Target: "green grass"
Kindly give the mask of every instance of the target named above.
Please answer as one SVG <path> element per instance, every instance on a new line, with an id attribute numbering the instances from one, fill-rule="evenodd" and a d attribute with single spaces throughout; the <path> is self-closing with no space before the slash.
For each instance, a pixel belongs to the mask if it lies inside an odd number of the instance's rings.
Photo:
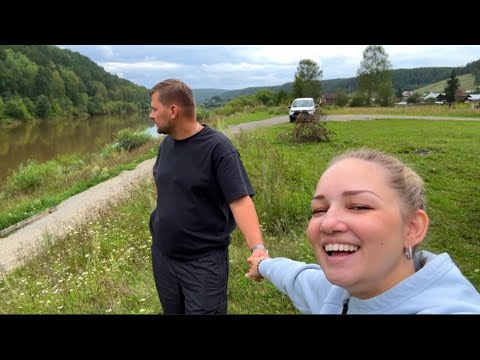
<path id="1" fill-rule="evenodd" d="M 158 148 L 158 140 L 144 138 L 143 140 L 136 139 L 136 149 L 129 151 L 117 151 L 114 144 L 107 145 L 98 153 L 79 155 L 59 156 L 52 160 L 42 163 L 31 161 L 9 176 L 0 189 L 0 201 L 2 205 L 0 209 L 0 230 L 4 229 L 60 203 L 60 202 L 97 184 L 118 175 L 121 171 L 134 169 L 142 161 L 154 157 Z M 127 142 L 128 147 L 132 146 L 131 142 Z M 144 145 L 139 145 L 142 141 Z"/>
<path id="2" fill-rule="evenodd" d="M 436 92 L 443 93 L 446 86 L 448 79 L 445 79 L 440 81 L 423 87 L 415 90 L 415 92 L 422 93 Z M 460 89 L 467 91 L 472 90 L 476 90 L 477 86 L 474 84 L 475 78 L 472 74 L 467 74 L 458 76 L 457 77 L 460 83 Z"/>
<path id="3" fill-rule="evenodd" d="M 389 107 L 348 107 L 338 108 L 334 106 L 326 107 L 324 110 L 327 115 L 342 114 L 348 115 L 361 114 L 395 115 L 427 116 L 446 117 L 455 117 L 480 118 L 480 109 L 476 108 L 472 108 L 472 104 L 456 104 L 450 108 L 448 105 L 419 105 L 411 106 Z"/>
<path id="4" fill-rule="evenodd" d="M 397 156 L 418 171 L 425 178 L 427 190 L 427 208 L 431 221 L 430 230 L 422 247 L 437 253 L 447 251 L 468 279 L 480 290 L 480 185 L 480 168 L 477 163 L 480 156 L 480 122 L 455 121 L 393 120 L 330 122 L 326 126 L 337 133 L 330 143 L 287 144 L 277 136 L 292 131 L 293 123 L 241 133 L 234 140 L 256 191 L 254 199 L 267 245 L 272 256 L 283 256 L 307 262 L 316 262 L 305 235 L 305 228 L 310 216 L 309 209 L 310 200 L 319 177 L 331 157 L 348 149 L 366 147 L 386 151 Z M 161 308 L 156 294 L 151 271 L 150 247 L 151 241 L 147 222 L 154 205 L 154 193 L 150 181 L 145 181 L 131 199 L 103 214 L 102 219 L 50 245 L 54 239 L 47 239 L 45 251 L 24 266 L 15 270 L 0 281 L 0 313 L 79 313 L 124 314 L 161 313 Z M 267 282 L 256 283 L 245 278 L 249 252 L 241 235 L 236 229 L 230 249 L 229 314 L 291 314 L 296 312 L 288 298 Z M 428 155 L 422 155 L 417 150 L 427 151 Z"/>

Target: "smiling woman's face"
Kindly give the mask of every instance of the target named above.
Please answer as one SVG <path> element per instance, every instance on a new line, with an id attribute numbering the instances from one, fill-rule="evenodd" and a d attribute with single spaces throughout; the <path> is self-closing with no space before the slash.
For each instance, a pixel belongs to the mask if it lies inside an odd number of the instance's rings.
<path id="1" fill-rule="evenodd" d="M 395 190 L 390 186 L 386 170 L 375 163 L 359 159 L 347 158 L 332 165 L 320 178 L 311 204 L 312 214 L 307 230 L 307 235 L 322 269 L 330 282 L 347 289 L 351 294 L 361 298 L 369 298 L 385 291 L 405 277 L 406 264 L 404 255 L 405 239 L 409 228 L 402 218 L 400 199 Z"/>

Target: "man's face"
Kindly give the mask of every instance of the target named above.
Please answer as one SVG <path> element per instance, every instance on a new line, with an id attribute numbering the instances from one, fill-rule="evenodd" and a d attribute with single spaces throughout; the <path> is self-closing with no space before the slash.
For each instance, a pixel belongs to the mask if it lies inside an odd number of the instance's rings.
<path id="1" fill-rule="evenodd" d="M 172 119 L 171 114 L 170 107 L 164 105 L 159 101 L 157 92 L 151 95 L 151 111 L 149 117 L 155 124 L 157 128 L 157 132 L 160 134 L 170 134 L 172 130 Z"/>

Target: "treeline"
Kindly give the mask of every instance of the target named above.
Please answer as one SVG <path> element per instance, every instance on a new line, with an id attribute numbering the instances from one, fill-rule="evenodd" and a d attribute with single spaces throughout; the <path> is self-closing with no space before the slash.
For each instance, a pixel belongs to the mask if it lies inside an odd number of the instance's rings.
<path id="1" fill-rule="evenodd" d="M 198 105 L 196 111 L 198 120 L 211 119 L 218 117 L 228 116 L 240 113 L 249 113 L 257 111 L 267 110 L 274 114 L 278 111 L 278 113 L 283 114 L 285 110 L 285 107 L 289 105 L 293 99 L 283 90 L 277 91 L 267 90 L 263 89 L 258 91 L 254 94 L 240 96 L 230 100 L 222 100 L 223 105 L 208 107 L 203 104 Z"/>
<path id="2" fill-rule="evenodd" d="M 480 85 L 480 59 L 465 66 L 455 67 L 425 67 L 410 69 L 397 69 L 391 71 L 392 79 L 392 87 L 396 94 L 405 91 L 413 91 L 417 89 L 445 79 L 449 77 L 452 70 L 455 70 L 457 75 L 461 75 L 471 73 L 475 76 L 475 84 Z M 276 92 L 283 91 L 289 94 L 292 92 L 293 81 L 279 86 L 253 87 L 242 89 L 226 91 L 222 93 L 216 93 L 209 98 L 206 98 L 207 90 L 203 96 L 201 103 L 207 108 L 224 106 L 228 100 L 241 96 L 254 94 L 260 91 L 271 91 Z M 322 93 L 338 92 L 351 94 L 357 91 L 357 77 L 323 80 L 321 82 Z"/>
<path id="3" fill-rule="evenodd" d="M 475 85 L 480 85 L 480 60 L 478 60 L 468 64 L 464 67 L 459 69 L 457 72 L 460 75 L 471 73 L 475 78 Z"/>
<path id="4" fill-rule="evenodd" d="M 144 110 L 148 101 L 148 90 L 109 73 L 85 56 L 67 49 L 61 49 L 55 46 L 35 45 L 0 45 L 0 119 L 13 119 L 28 120 L 34 118 L 57 118 L 75 116 L 127 113 Z"/>
<path id="5" fill-rule="evenodd" d="M 453 68 L 451 67 L 423 67 L 425 68 L 403 69 L 397 69 L 392 71 L 392 85 L 395 90 L 408 91 L 412 91 L 425 86 L 448 78 Z"/>

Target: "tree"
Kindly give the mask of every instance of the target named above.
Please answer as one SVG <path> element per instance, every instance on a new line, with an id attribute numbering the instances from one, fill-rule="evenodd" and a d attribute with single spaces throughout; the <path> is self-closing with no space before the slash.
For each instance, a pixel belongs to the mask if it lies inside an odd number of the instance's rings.
<path id="1" fill-rule="evenodd" d="M 378 96 L 380 105 L 383 106 L 389 106 L 392 104 L 393 96 L 393 89 L 392 82 L 390 81 L 385 81 L 379 85 L 378 92 Z"/>
<path id="2" fill-rule="evenodd" d="M 299 62 L 292 87 L 292 95 L 294 98 L 307 97 L 311 97 L 315 100 L 319 98 L 321 93 L 321 80 L 323 72 L 319 67 L 315 61 L 308 59 L 304 59 Z"/>
<path id="3" fill-rule="evenodd" d="M 36 114 L 41 118 L 47 118 L 51 115 L 52 111 L 52 108 L 49 100 L 48 97 L 42 94 L 37 98 L 36 105 Z"/>
<path id="4" fill-rule="evenodd" d="M 480 85 L 480 69 L 479 71 L 478 69 L 473 72 L 474 80 L 474 85 Z"/>
<path id="5" fill-rule="evenodd" d="M 446 100 L 449 104 L 449 108 L 454 101 L 455 103 L 455 95 L 460 86 L 460 84 L 459 80 L 456 76 L 455 70 L 452 70 L 450 77 L 445 88 L 444 89 L 446 96 Z"/>
<path id="6" fill-rule="evenodd" d="M 388 55 L 382 45 L 370 45 L 363 51 L 363 59 L 357 72 L 357 78 L 358 88 L 360 92 L 366 94 L 367 105 L 370 105 L 372 97 L 378 93 L 380 87 L 386 83 L 391 81 L 392 66 L 388 58 Z"/>
<path id="7" fill-rule="evenodd" d="M 395 97 L 401 100 L 403 96 L 402 97 L 402 93 L 403 93 L 401 88 L 399 87 L 395 93 Z"/>
<path id="8" fill-rule="evenodd" d="M 349 98 L 349 97 L 343 89 L 338 89 L 337 92 L 335 100 L 335 105 L 342 107 L 348 104 Z"/>

